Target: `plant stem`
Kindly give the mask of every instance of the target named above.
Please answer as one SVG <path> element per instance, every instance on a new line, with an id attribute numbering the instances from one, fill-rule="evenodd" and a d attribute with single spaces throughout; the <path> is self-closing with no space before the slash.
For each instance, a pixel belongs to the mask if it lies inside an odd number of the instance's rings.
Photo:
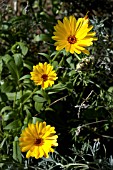
<path id="1" fill-rule="evenodd" d="M 58 70 L 61 65 L 62 67 L 62 64 L 64 60 L 64 56 L 63 56 L 56 70 L 57 71 Z"/>
<path id="2" fill-rule="evenodd" d="M 22 105 L 28 101 L 26 100 L 29 100 L 33 94 L 37 91 L 37 86 L 33 91 L 28 97 L 22 104 Z"/>
<path id="3" fill-rule="evenodd" d="M 23 112 L 23 106 L 31 97 L 37 90 L 37 86 L 33 91 L 27 98 L 23 103 L 20 103 L 19 112 L 20 110 L 20 114 L 23 118 L 22 110 Z"/>
<path id="4" fill-rule="evenodd" d="M 74 54 L 79 61 L 81 60 L 79 56 L 75 53 Z"/>
<path id="5" fill-rule="evenodd" d="M 87 169 L 89 169 L 89 166 L 87 164 L 77 163 L 70 163 L 66 165 L 64 165 L 65 168 L 69 168 L 70 166 L 74 166 L 78 168 L 84 168 L 84 170 Z"/>
<path id="6" fill-rule="evenodd" d="M 52 60 L 52 62 L 55 60 L 60 53 L 60 51 L 58 51 Z"/>
<path id="7" fill-rule="evenodd" d="M 85 124 L 79 127 L 85 127 L 89 125 L 95 124 L 103 122 L 107 122 L 109 120 L 102 120 L 98 121 Z"/>

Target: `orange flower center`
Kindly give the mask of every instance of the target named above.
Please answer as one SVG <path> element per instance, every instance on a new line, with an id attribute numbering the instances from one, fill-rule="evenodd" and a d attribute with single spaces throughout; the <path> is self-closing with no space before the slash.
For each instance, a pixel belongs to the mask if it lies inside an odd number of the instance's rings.
<path id="1" fill-rule="evenodd" d="M 34 145 L 41 145 L 43 141 L 41 140 L 43 139 L 38 138 L 40 139 L 36 139 Z"/>
<path id="2" fill-rule="evenodd" d="M 46 74 L 44 74 L 40 77 L 43 78 L 44 81 L 47 81 L 48 79 L 48 75 Z"/>
<path id="3" fill-rule="evenodd" d="M 68 42 L 71 44 L 75 44 L 77 41 L 76 37 L 75 36 L 75 35 L 72 36 L 71 34 L 68 38 Z"/>

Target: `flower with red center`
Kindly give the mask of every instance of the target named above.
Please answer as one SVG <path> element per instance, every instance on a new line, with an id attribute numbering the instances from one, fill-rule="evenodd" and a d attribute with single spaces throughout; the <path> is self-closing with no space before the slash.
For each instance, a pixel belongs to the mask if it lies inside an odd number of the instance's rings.
<path id="1" fill-rule="evenodd" d="M 30 72 L 31 76 L 31 80 L 32 80 L 34 81 L 36 85 L 41 85 L 44 90 L 46 88 L 53 85 L 55 80 L 58 78 L 57 75 L 53 69 L 53 65 L 52 67 L 49 63 L 48 65 L 46 61 L 44 64 L 42 63 L 37 64 L 39 65 L 33 66 L 33 70 L 34 71 Z"/>
<path id="2" fill-rule="evenodd" d="M 89 52 L 85 47 L 91 46 L 94 43 L 92 42 L 98 39 L 95 37 L 94 37 L 96 33 L 94 32 L 90 32 L 91 29 L 92 31 L 93 26 L 91 25 L 89 25 L 89 20 L 87 15 L 83 18 L 79 18 L 77 21 L 76 18 L 74 16 L 70 16 L 69 19 L 66 17 L 65 16 L 62 23 L 59 19 L 58 22 L 58 23 L 55 27 L 54 25 L 55 32 L 53 34 L 55 35 L 51 38 L 56 41 L 54 45 L 56 46 L 56 50 L 60 51 L 61 50 L 65 48 L 66 51 L 72 53 L 72 54 L 75 53 L 80 54 L 82 52 L 88 55 L 89 53 Z"/>
<path id="3" fill-rule="evenodd" d="M 19 145 L 22 152 L 26 152 L 27 150 L 26 158 L 33 157 L 35 157 L 37 159 L 43 157 L 43 156 L 47 158 L 49 157 L 48 153 L 50 152 L 54 152 L 54 149 L 52 147 L 58 146 L 57 140 L 58 136 L 54 134 L 56 133 L 55 128 L 50 126 L 51 125 L 46 125 L 46 122 L 36 122 L 36 124 L 28 124 L 28 128 L 27 126 L 23 131 L 22 129 L 22 133 L 19 139 Z"/>

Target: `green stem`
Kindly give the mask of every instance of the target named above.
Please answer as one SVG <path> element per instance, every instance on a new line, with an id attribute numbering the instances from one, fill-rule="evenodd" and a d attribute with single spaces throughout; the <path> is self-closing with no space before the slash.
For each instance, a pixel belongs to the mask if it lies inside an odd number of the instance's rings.
<path id="1" fill-rule="evenodd" d="M 60 51 L 58 51 L 52 60 L 52 62 L 55 60 L 60 53 Z"/>
<path id="2" fill-rule="evenodd" d="M 28 97 L 22 104 L 22 105 L 28 101 L 31 97 L 37 90 L 39 88 L 36 87 L 33 91 Z"/>
<path id="3" fill-rule="evenodd" d="M 17 91 L 16 91 L 14 96 L 13 107 L 14 108 L 15 108 L 15 104 L 17 95 Z"/>
<path id="4" fill-rule="evenodd" d="M 57 71 L 58 70 L 61 65 L 62 67 L 62 64 L 64 60 L 64 56 L 63 56 L 58 66 L 60 66 L 55 70 Z"/>
<path id="5" fill-rule="evenodd" d="M 75 53 L 74 54 L 79 61 L 81 60 L 79 56 Z"/>
<path id="6" fill-rule="evenodd" d="M 23 110 L 23 106 L 31 97 L 37 90 L 37 86 L 33 91 L 27 98 L 23 103 L 20 103 L 19 111 L 21 116 L 23 117 L 23 113 L 22 115 Z"/>

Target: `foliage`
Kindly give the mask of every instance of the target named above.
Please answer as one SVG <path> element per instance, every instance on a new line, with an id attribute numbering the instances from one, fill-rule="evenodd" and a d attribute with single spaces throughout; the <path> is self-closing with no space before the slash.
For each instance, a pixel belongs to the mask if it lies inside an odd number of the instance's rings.
<path id="1" fill-rule="evenodd" d="M 62 19 L 64 16 L 75 15 L 77 18 L 85 15 L 94 2 L 88 3 L 90 1 L 81 2 L 81 0 L 77 2 L 73 1 L 67 2 L 62 0 L 40 1 L 31 0 L 21 3 L 20 11 L 14 11 L 10 4 L 6 4 L 3 2 L 0 14 L 0 150 L 2 154 L 0 156 L 0 167 L 3 169 L 48 169 L 88 169 L 113 169 L 113 144 L 112 146 L 113 137 L 112 133 L 113 129 L 113 60 L 113 36 L 110 23 L 112 22 L 110 13 L 106 10 L 107 19 L 105 15 L 101 17 L 99 15 L 99 9 L 90 9 L 89 16 L 91 22 L 97 34 L 98 40 L 93 46 L 89 47 L 90 52 L 90 56 L 88 56 L 81 54 L 79 56 L 80 61 L 75 54 L 66 53 L 65 50 L 59 52 L 55 51 L 54 42 L 52 39 L 55 23 L 56 25 L 58 19 Z M 58 135 L 58 144 L 59 144 L 54 153 L 50 154 L 50 158 L 47 159 L 43 158 L 36 160 L 33 158 L 26 159 L 25 154 L 20 151 L 18 138 L 20 138 L 21 130 L 27 127 L 28 123 L 34 123 L 37 121 L 45 121 L 52 126 L 54 126 Z M 58 78 L 53 86 L 49 87 L 44 90 L 39 86 L 36 86 L 30 78 L 30 73 L 34 65 L 36 65 L 40 62 L 46 62 L 51 64 L 56 72 Z M 79 8 L 73 9 L 75 3 Z M 106 0 L 105 4 L 110 2 Z M 86 9 L 86 4 L 88 4 Z"/>

